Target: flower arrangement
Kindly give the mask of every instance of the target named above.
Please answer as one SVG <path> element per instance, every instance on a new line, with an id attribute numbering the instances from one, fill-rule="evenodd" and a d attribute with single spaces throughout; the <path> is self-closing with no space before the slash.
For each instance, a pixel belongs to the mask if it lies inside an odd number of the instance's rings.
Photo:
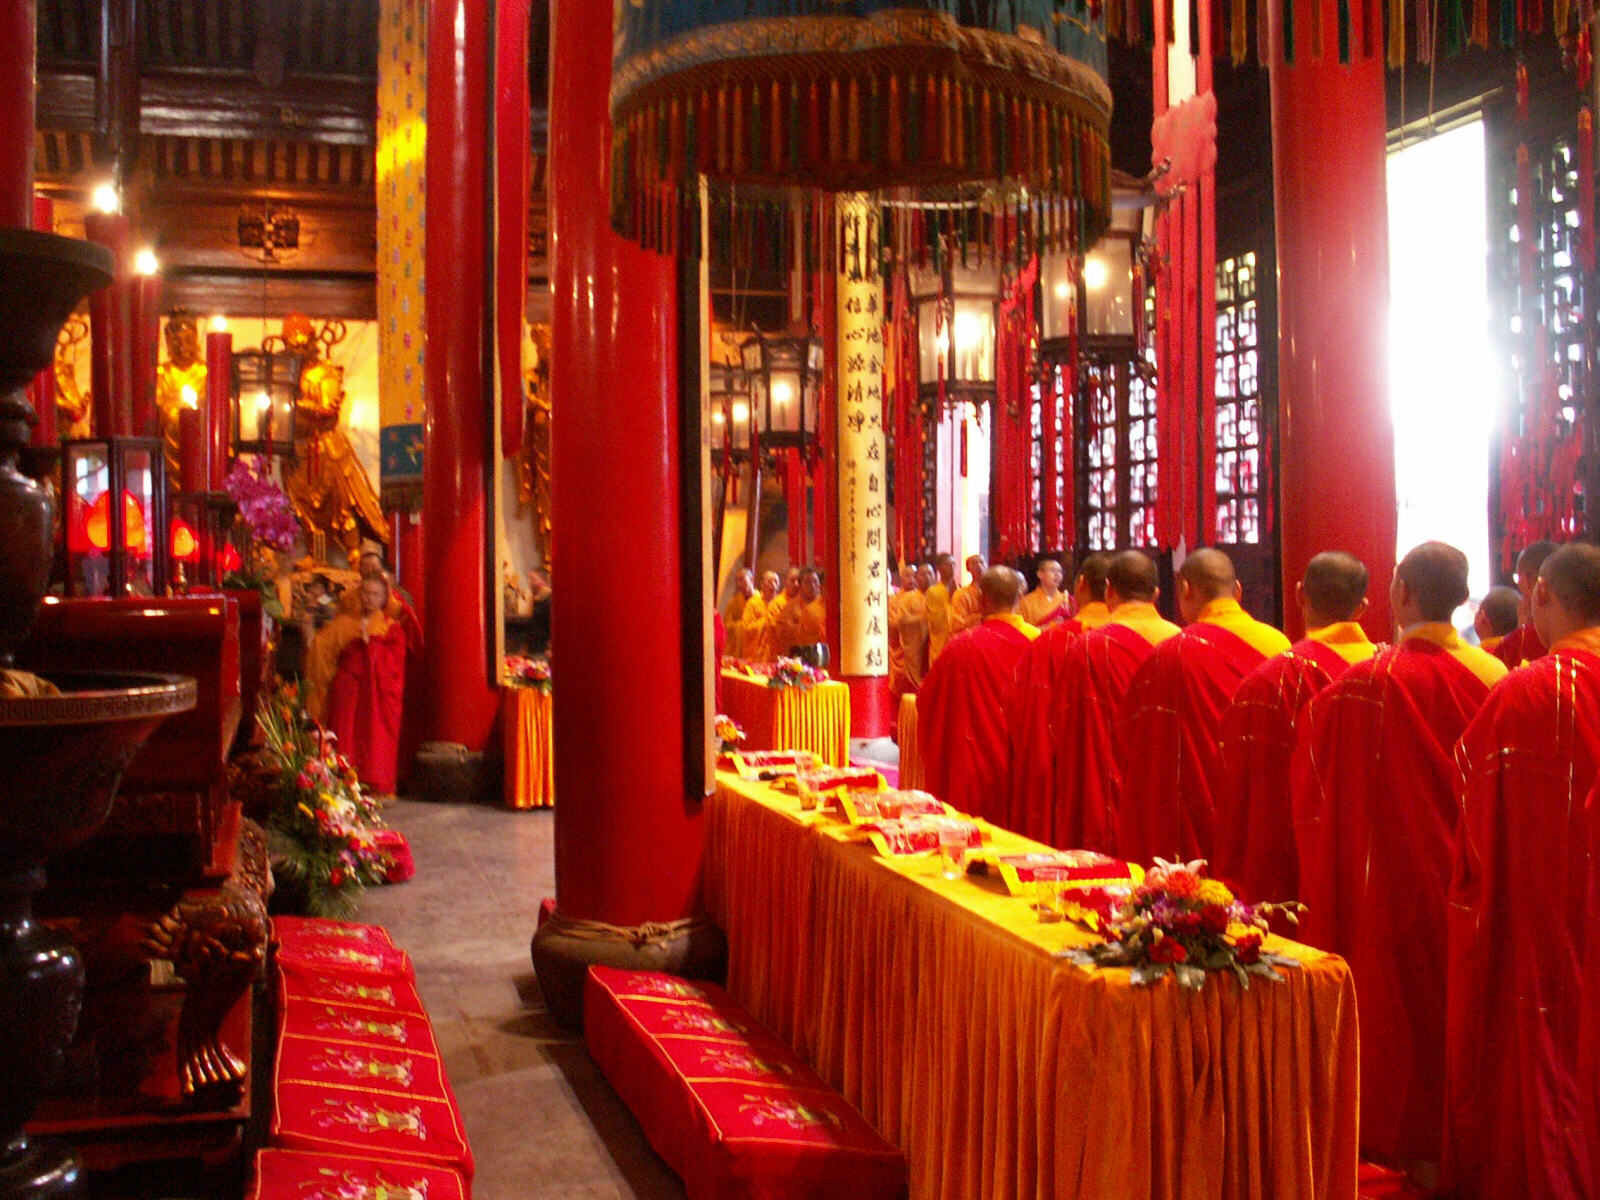
<path id="1" fill-rule="evenodd" d="M 768 678 L 768 686 L 775 689 L 789 687 L 798 687 L 803 690 L 808 690 L 817 684 L 828 681 L 829 676 L 825 670 L 812 667 L 796 657 L 779 656 L 773 665 Z"/>
<path id="2" fill-rule="evenodd" d="M 354 768 L 335 748 L 333 736 L 305 717 L 294 688 L 287 686 L 263 705 L 259 718 L 264 736 L 263 772 L 271 782 L 274 801 L 266 820 L 275 874 L 305 894 L 308 913 L 317 916 L 349 916 L 361 888 L 383 882 L 391 860 L 375 841 L 381 822 L 375 800 L 360 787 Z"/>
<path id="3" fill-rule="evenodd" d="M 718 713 L 714 720 L 714 731 L 720 745 L 720 752 L 726 754 L 734 752 L 747 735 L 731 717 Z"/>
<path id="4" fill-rule="evenodd" d="M 533 688 L 546 693 L 551 692 L 552 682 L 550 663 L 547 659 L 526 657 L 519 655 L 509 655 L 503 661 L 503 681 L 507 686 Z"/>
<path id="5" fill-rule="evenodd" d="M 254 540 L 281 552 L 290 552 L 301 529 L 286 495 L 273 478 L 268 461 L 260 456 L 240 456 L 224 480 L 225 489 L 238 507 Z"/>
<path id="6" fill-rule="evenodd" d="M 1105 916 L 1103 944 L 1063 951 L 1063 955 L 1084 967 L 1131 967 L 1130 979 L 1136 986 L 1155 983 L 1170 973 L 1190 991 L 1203 988 L 1208 972 L 1231 970 L 1247 989 L 1251 975 L 1279 981 L 1278 967 L 1299 967 L 1299 961 L 1262 950 L 1271 917 L 1281 915 L 1296 925 L 1303 906 L 1295 902 L 1250 904 L 1240 901 L 1223 882 L 1205 877 L 1205 862 L 1171 863 L 1158 859 L 1140 884 Z"/>

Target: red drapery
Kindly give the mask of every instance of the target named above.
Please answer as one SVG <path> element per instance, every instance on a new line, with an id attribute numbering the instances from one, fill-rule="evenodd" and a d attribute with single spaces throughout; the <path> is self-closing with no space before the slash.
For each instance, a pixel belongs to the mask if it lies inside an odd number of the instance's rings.
<path id="1" fill-rule="evenodd" d="M 924 505 L 923 470 L 925 429 L 918 393 L 917 330 L 910 302 L 905 268 L 896 267 L 892 281 L 892 318 L 888 328 L 887 383 L 894 443 L 894 535 L 897 560 L 902 563 L 919 558 L 923 550 Z"/>
<path id="2" fill-rule="evenodd" d="M 996 561 L 1017 561 L 1035 548 L 1032 524 L 1035 471 L 1032 450 L 1032 398 L 1030 360 L 1034 337 L 1034 290 L 1038 275 L 1038 262 L 1036 257 L 1016 277 L 999 305 L 996 351 L 996 394 L 992 416 L 992 448 L 994 467 L 991 489 L 993 556 Z"/>

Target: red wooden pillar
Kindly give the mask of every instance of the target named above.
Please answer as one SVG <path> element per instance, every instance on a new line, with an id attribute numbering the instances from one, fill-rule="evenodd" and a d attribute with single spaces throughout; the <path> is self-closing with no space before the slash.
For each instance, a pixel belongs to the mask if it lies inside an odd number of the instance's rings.
<path id="1" fill-rule="evenodd" d="M 1300 0 L 1294 5 L 1293 62 L 1285 61 L 1283 5 L 1271 3 L 1271 91 L 1278 270 L 1281 563 L 1286 601 L 1314 553 L 1344 549 L 1363 559 L 1373 578 L 1366 627 L 1375 641 L 1393 635 L 1387 593 L 1395 560 L 1396 502 L 1392 419 L 1389 406 L 1386 351 L 1388 282 L 1383 37 L 1350 36 L 1350 63 L 1339 63 L 1337 13 L 1333 0 Z M 1311 20 L 1322 22 L 1322 57 L 1313 59 Z M 1355 20 L 1373 19 L 1373 5 L 1356 5 Z"/>
<path id="2" fill-rule="evenodd" d="M 562 675 L 554 711 L 556 912 L 534 936 L 533 958 L 548 1004 L 559 1016 L 572 1021 L 580 1009 L 585 964 L 604 960 L 689 972 L 710 928 L 699 916 L 702 827 L 697 805 L 685 796 L 683 637 L 672 613 L 681 574 L 677 415 L 677 288 L 673 262 L 619 238 L 609 224 L 611 5 L 561 2 L 551 9 L 550 213 L 552 285 L 553 507 L 559 541 L 551 635 Z M 685 922 L 659 941 L 641 943 L 573 928 L 576 921 L 633 928 L 647 922 Z M 616 564 L 629 563 L 628 586 L 618 587 Z M 640 609 L 639 596 L 656 598 L 649 614 Z"/>
<path id="3" fill-rule="evenodd" d="M 0 61 L 7 65 L 0 72 L 0 227 L 32 228 L 34 215 L 33 201 L 35 138 L 36 0 L 5 0 L 0 5 Z"/>
<path id="4" fill-rule="evenodd" d="M 490 664 L 487 492 L 490 416 L 493 410 L 492 330 L 487 279 L 493 278 L 487 224 L 490 177 L 488 166 L 490 23 L 493 7 L 488 0 L 428 0 L 428 100 L 425 321 L 427 334 L 423 488 L 423 574 L 440 585 L 429 588 L 424 614 L 423 722 L 426 739 L 459 743 L 474 751 L 483 751 L 497 720 L 498 694 Z"/>

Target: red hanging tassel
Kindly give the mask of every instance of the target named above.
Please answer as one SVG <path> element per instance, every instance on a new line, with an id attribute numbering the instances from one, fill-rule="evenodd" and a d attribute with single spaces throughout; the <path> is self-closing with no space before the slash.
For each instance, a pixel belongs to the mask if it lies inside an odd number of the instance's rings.
<path id="1" fill-rule="evenodd" d="M 1580 257 L 1584 271 L 1591 272 L 1595 269 L 1594 197 L 1595 193 L 1592 111 L 1586 106 L 1580 110 L 1578 122 L 1578 205 L 1580 236 Z"/>

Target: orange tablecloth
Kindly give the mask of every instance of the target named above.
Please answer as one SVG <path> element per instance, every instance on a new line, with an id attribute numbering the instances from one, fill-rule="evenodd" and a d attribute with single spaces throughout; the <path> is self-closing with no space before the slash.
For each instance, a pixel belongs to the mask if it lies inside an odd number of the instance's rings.
<path id="1" fill-rule="evenodd" d="M 1169 981 L 1134 989 L 1125 971 L 1088 971 L 1052 957 L 1053 951 L 1091 938 L 1072 924 L 1040 924 L 1024 902 L 978 880 L 943 881 L 934 856 L 881 860 L 825 816 L 800 813 L 797 800 L 723 773 L 707 813 L 706 906 L 729 939 L 729 989 L 753 1014 L 795 1047 L 889 1139 L 908 1153 L 914 1198 L 1152 1200 L 1352 1200 L 1356 1196 L 1358 1043 L 1353 982 L 1344 961 L 1304 947 L 1278 946 L 1306 963 L 1275 986 L 1262 980 L 1246 992 L 1230 977 L 1213 976 L 1198 996 Z M 1037 849 L 1037 845 L 998 829 L 993 840 L 1002 849 Z"/>
<path id="2" fill-rule="evenodd" d="M 722 711 L 738 723 L 747 735 L 742 747 L 753 750 L 807 750 L 817 754 L 827 765 L 840 766 L 848 765 L 850 732 L 850 704 L 848 686 L 834 679 L 805 690 L 797 688 L 770 688 L 764 678 L 733 670 L 722 671 Z"/>
<path id="3" fill-rule="evenodd" d="M 505 767 L 504 780 L 504 802 L 509 808 L 522 809 L 554 806 L 551 693 L 530 687 L 503 687 L 502 719 Z"/>
<path id="4" fill-rule="evenodd" d="M 904 789 L 924 789 L 924 781 L 917 722 L 917 697 L 915 693 L 902 694 L 897 720 L 896 737 L 899 753 L 899 786 Z"/>

